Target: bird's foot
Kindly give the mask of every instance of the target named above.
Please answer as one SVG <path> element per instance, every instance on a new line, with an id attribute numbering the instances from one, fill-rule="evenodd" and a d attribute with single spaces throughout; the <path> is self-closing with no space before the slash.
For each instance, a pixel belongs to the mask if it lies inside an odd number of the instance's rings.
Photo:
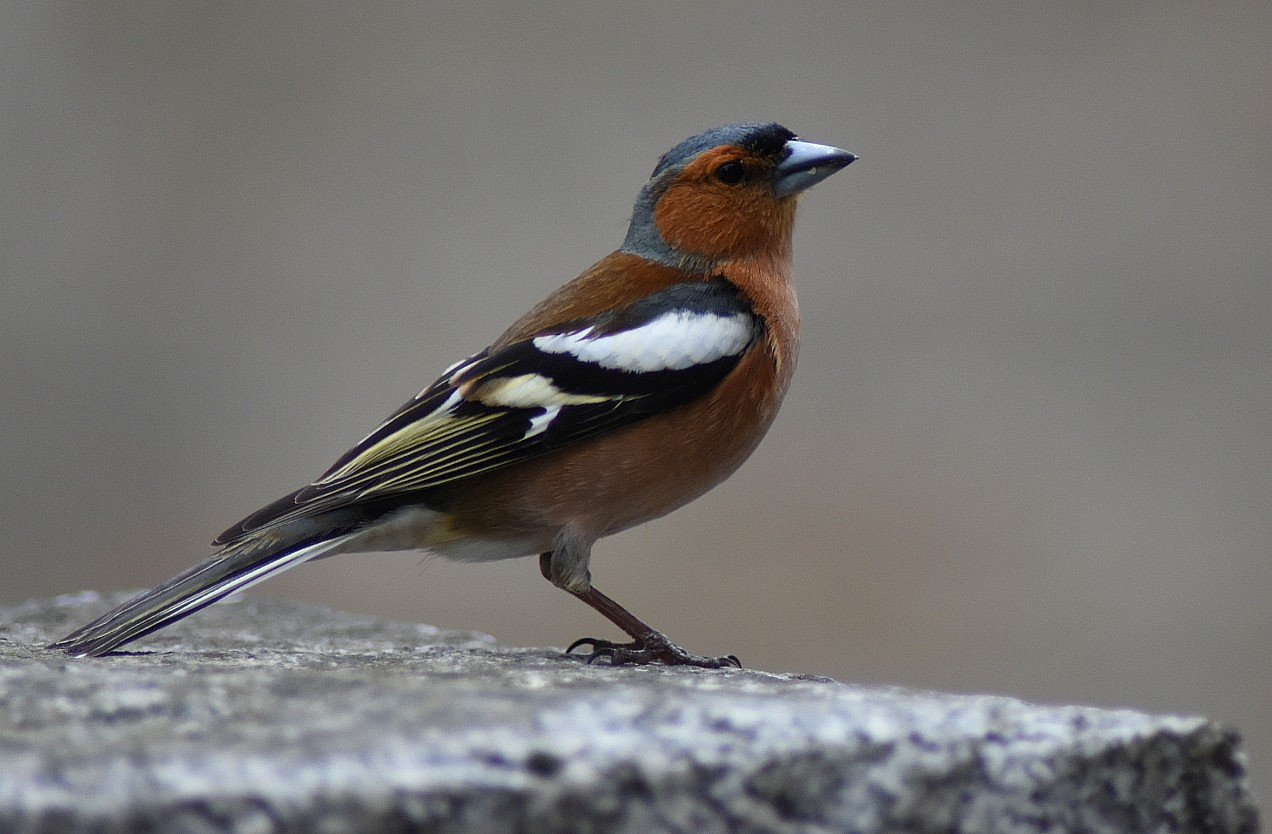
<path id="1" fill-rule="evenodd" d="M 611 665 L 641 665 L 653 663 L 661 663 L 667 665 L 683 665 L 704 668 L 741 668 L 740 660 L 733 655 L 712 658 L 694 655 L 673 643 L 661 632 L 652 631 L 642 638 L 628 643 L 620 643 L 588 637 L 577 640 L 566 649 L 566 654 L 572 654 L 576 648 L 587 646 L 591 647 L 591 652 L 583 658 L 589 665 L 603 658 L 608 660 Z"/>

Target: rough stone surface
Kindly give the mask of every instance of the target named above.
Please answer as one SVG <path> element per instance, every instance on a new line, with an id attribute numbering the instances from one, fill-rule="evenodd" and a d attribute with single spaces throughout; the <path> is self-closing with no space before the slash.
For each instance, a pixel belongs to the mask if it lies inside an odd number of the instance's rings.
<path id="1" fill-rule="evenodd" d="M 364 831 L 621 832 L 1255 832 L 1259 823 L 1246 790 L 1237 736 L 1204 720 L 1074 707 L 1039 707 L 1008 699 L 846 686 L 835 681 L 753 671 L 590 667 L 555 650 L 506 649 L 482 635 L 393 623 L 260 598 L 215 607 L 143 642 L 135 653 L 95 659 L 71 659 L 41 646 L 122 599 L 85 594 L 0 609 L 0 830 L 7 832 L 143 831 L 332 832 Z"/>

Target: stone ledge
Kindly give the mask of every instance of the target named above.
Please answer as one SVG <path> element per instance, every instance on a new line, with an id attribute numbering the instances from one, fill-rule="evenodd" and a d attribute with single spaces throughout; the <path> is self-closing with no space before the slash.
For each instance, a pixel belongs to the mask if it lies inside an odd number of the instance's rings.
<path id="1" fill-rule="evenodd" d="M 76 660 L 39 647 L 123 599 L 88 593 L 0 609 L 0 831 L 235 831 L 746 832 L 1256 832 L 1258 817 L 1247 792 L 1237 736 L 1202 719 L 1072 707 L 1040 707 L 1005 698 L 847 686 L 830 680 L 743 670 L 589 667 L 554 650 L 508 649 L 479 634 L 394 623 L 259 597 L 216 607 L 141 642 L 135 654 Z"/>

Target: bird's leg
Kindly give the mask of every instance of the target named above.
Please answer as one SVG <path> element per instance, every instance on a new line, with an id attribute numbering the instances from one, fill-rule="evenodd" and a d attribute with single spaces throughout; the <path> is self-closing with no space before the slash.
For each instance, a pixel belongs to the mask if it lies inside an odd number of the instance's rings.
<path id="1" fill-rule="evenodd" d="M 736 656 L 706 657 L 691 654 L 671 641 L 667 636 L 643 622 L 615 601 L 592 586 L 583 592 L 570 591 L 570 593 L 591 606 L 634 639 L 632 643 L 620 644 L 594 638 L 580 638 L 567 648 L 567 654 L 582 646 L 590 646 L 591 652 L 585 659 L 591 664 L 601 657 L 608 658 L 612 665 L 659 663 L 670 665 L 686 665 L 707 668 L 742 667 Z"/>
<path id="2" fill-rule="evenodd" d="M 660 663 L 668 665 L 686 665 L 707 668 L 741 667 L 740 661 L 733 655 L 713 658 L 693 655 L 671 641 L 667 636 L 648 625 L 589 583 L 585 589 L 577 590 L 557 584 L 551 569 L 552 552 L 540 554 L 540 568 L 545 577 L 598 611 L 632 638 L 632 642 L 623 644 L 595 638 L 578 639 L 567 648 L 567 654 L 582 646 L 589 646 L 592 650 L 585 658 L 589 664 L 605 657 L 613 665 Z"/>

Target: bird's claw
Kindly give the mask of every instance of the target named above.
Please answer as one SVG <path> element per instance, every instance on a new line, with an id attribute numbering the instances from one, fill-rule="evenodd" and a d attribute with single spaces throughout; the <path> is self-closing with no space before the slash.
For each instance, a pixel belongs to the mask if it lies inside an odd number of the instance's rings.
<path id="1" fill-rule="evenodd" d="M 741 668 L 741 663 L 734 654 L 720 657 L 704 657 L 691 654 L 672 642 L 659 632 L 654 632 L 642 639 L 626 643 L 620 643 L 587 637 L 574 641 L 566 650 L 566 654 L 573 654 L 575 649 L 584 646 L 591 647 L 591 652 L 582 658 L 590 665 L 603 658 L 608 660 L 611 665 L 643 665 L 653 663 L 668 665 L 683 665 L 704 668 Z"/>

